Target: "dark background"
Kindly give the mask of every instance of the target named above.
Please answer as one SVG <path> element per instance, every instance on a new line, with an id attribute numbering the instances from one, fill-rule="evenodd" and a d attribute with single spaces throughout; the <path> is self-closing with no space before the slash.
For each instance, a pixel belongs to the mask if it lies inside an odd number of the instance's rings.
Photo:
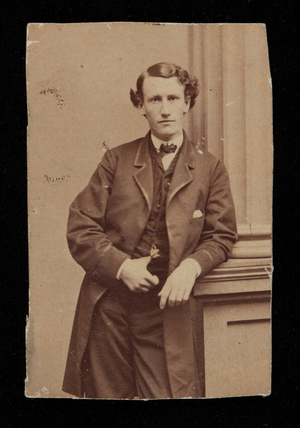
<path id="1" fill-rule="evenodd" d="M 4 131 L 1 141 L 2 154 L 0 161 L 2 177 L 1 210 L 4 235 L 2 242 L 2 263 L 3 271 L 1 284 L 2 304 L 1 318 L 2 338 L 0 371 L 1 375 L 1 427 L 22 427 L 27 425 L 37 427 L 124 427 L 239 427 L 243 428 L 278 427 L 284 428 L 299 426 L 296 405 L 299 392 L 299 332 L 299 263 L 299 186 L 299 96 L 298 84 L 299 66 L 299 44 L 297 35 L 300 7 L 296 1 L 279 1 L 271 2 L 235 0 L 227 3 L 213 0 L 203 5 L 200 1 L 157 3 L 139 3 L 92 1 L 75 1 L 46 2 L 42 0 L 34 2 L 2 2 L 1 41 L 3 52 L 1 56 L 1 101 L 2 108 L 1 121 Z M 249 397 L 197 400 L 159 400 L 144 402 L 56 399 L 32 399 L 24 397 L 25 359 L 25 325 L 28 308 L 27 199 L 26 132 L 27 123 L 25 66 L 26 26 L 29 22 L 108 22 L 113 21 L 157 22 L 234 23 L 266 23 L 273 93 L 274 149 L 274 197 L 273 208 L 274 250 L 273 307 L 273 361 L 272 394 L 268 397 Z"/>

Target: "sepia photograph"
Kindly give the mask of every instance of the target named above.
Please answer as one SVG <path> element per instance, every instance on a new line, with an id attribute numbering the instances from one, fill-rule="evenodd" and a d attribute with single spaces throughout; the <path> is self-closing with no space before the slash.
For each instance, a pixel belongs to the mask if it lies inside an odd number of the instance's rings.
<path id="1" fill-rule="evenodd" d="M 125 400 L 192 399 L 252 396 L 268 396 L 271 392 L 272 211 L 273 151 L 272 120 L 272 84 L 269 64 L 267 31 L 265 24 L 184 24 L 129 22 L 70 23 L 30 23 L 27 28 L 26 70 L 28 122 L 27 141 L 28 165 L 29 279 L 29 312 L 26 331 L 26 364 L 25 397 L 37 398 L 110 399 Z"/>

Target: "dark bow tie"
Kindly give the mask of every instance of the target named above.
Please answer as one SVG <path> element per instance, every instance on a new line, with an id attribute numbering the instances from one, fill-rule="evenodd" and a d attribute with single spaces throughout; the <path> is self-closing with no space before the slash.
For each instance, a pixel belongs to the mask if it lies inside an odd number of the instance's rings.
<path id="1" fill-rule="evenodd" d="M 160 148 L 160 152 L 167 153 L 174 153 L 176 150 L 177 149 L 177 145 L 172 144 L 168 145 L 161 144 Z"/>

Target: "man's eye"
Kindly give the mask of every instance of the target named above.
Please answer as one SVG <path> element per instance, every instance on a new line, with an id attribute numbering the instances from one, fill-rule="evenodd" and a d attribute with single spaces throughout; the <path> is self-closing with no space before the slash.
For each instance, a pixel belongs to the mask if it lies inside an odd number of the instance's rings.
<path id="1" fill-rule="evenodd" d="M 153 97 L 152 102 L 154 102 L 154 103 L 159 101 L 159 98 L 154 98 Z"/>
<path id="2" fill-rule="evenodd" d="M 173 101 L 177 99 L 178 98 L 174 96 L 168 98 L 170 99 L 168 100 Z"/>

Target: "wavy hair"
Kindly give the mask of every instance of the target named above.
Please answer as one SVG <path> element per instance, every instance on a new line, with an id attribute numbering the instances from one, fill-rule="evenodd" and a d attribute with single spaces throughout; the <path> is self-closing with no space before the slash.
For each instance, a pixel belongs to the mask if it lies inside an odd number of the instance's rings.
<path id="1" fill-rule="evenodd" d="M 130 91 L 130 98 L 134 106 L 138 107 L 144 102 L 143 97 L 143 92 L 142 88 L 145 77 L 149 76 L 166 78 L 177 77 L 179 84 L 183 85 L 184 89 L 185 99 L 190 99 L 190 110 L 195 104 L 195 100 L 199 93 L 199 86 L 198 79 L 190 74 L 185 70 L 175 64 L 171 63 L 162 62 L 154 65 L 150 67 L 140 75 L 138 79 L 136 85 L 137 89 L 135 92 L 132 88 Z"/>

